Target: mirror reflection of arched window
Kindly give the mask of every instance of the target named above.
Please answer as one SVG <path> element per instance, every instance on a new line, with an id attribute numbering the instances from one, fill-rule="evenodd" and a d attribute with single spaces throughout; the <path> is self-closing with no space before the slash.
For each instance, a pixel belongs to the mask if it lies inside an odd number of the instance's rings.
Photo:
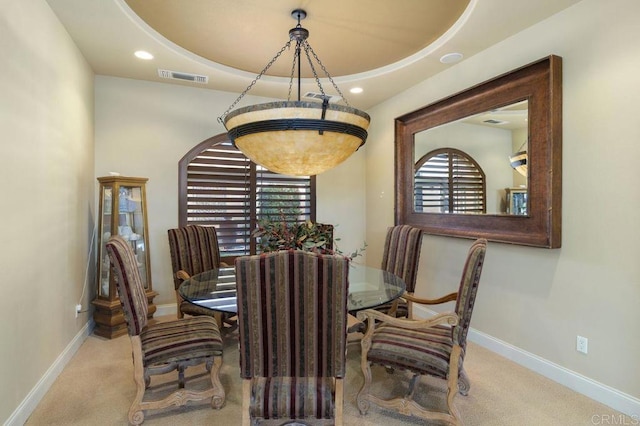
<path id="1" fill-rule="evenodd" d="M 429 152 L 417 161 L 415 165 L 414 188 L 414 210 L 418 212 L 441 213 L 486 213 L 486 190 L 485 173 L 479 165 L 471 156 L 460 150 L 452 148 L 441 148 Z"/>

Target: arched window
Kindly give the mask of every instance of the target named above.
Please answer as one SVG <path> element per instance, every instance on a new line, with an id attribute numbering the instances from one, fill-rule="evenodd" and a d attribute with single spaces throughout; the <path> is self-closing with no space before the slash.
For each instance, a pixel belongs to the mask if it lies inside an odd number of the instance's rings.
<path id="1" fill-rule="evenodd" d="M 315 221 L 316 209 L 315 176 L 294 177 L 276 174 L 252 162 L 232 144 L 226 133 L 203 141 L 187 153 L 179 162 L 179 226 L 194 225 L 216 226 L 222 259 L 228 261 L 237 256 L 257 253 L 255 239 L 249 237 L 260 219 L 265 219 L 292 222 Z"/>
<path id="2" fill-rule="evenodd" d="M 453 148 L 442 148 L 431 151 L 423 156 L 415 165 L 414 210 L 418 212 L 445 213 L 486 213 L 486 192 L 485 173 L 476 161 L 470 156 L 464 152 Z"/>

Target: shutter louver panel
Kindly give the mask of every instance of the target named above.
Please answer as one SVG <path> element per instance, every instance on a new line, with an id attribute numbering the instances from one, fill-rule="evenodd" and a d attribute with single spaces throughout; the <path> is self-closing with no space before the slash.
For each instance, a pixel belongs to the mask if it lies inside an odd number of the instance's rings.
<path id="1" fill-rule="evenodd" d="M 216 226 L 220 249 L 222 256 L 237 256 L 250 254 L 248 241 L 251 232 L 250 207 L 250 161 L 229 142 L 225 142 L 214 146 L 203 151 L 189 163 L 187 171 L 188 190 L 187 203 L 187 223 L 193 225 Z"/>
<path id="2" fill-rule="evenodd" d="M 463 152 L 452 148 L 444 148 L 429 152 L 417 163 L 418 167 L 414 178 L 415 183 L 414 190 L 414 207 L 416 212 L 447 213 L 486 213 L 486 196 L 485 177 L 484 173 L 477 163 Z"/>
<path id="3" fill-rule="evenodd" d="M 287 222 L 291 223 L 296 222 L 303 222 L 310 219 L 311 213 L 311 190 L 309 177 L 291 176 L 280 175 L 258 166 L 257 193 L 258 220 L 264 220 L 277 221 L 283 218 Z"/>
<path id="4" fill-rule="evenodd" d="M 295 177 L 276 174 L 253 163 L 228 140 L 220 141 L 220 137 L 214 137 L 212 143 L 203 142 L 201 153 L 194 147 L 195 156 L 180 166 L 181 189 L 186 187 L 186 193 L 180 197 L 181 204 L 186 202 L 186 209 L 181 208 L 180 224 L 215 226 L 222 258 L 229 258 L 243 255 L 256 254 L 256 245 L 250 235 L 261 219 L 281 220 L 283 216 L 286 222 L 302 222 L 315 219 L 315 186 L 313 177 Z"/>

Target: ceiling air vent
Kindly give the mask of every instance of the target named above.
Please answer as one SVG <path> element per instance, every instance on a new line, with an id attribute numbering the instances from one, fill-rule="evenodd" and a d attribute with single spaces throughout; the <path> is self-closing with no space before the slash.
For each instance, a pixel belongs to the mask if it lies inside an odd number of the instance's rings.
<path id="1" fill-rule="evenodd" d="M 200 75 L 189 73 L 183 72 L 179 72 L 168 70 L 158 69 L 158 75 L 162 78 L 177 80 L 192 82 L 202 84 L 208 84 L 208 76 Z"/>
<path id="2" fill-rule="evenodd" d="M 489 120 L 485 120 L 482 122 L 489 124 L 500 125 L 509 123 L 506 121 L 499 120 L 493 119 L 487 119 Z"/>
<path id="3" fill-rule="evenodd" d="M 322 95 L 321 93 L 313 92 L 308 92 L 303 95 L 303 98 L 310 99 L 312 99 L 322 101 L 325 97 L 328 98 L 328 99 L 330 103 L 334 103 L 338 102 L 341 98 L 340 96 Z"/>

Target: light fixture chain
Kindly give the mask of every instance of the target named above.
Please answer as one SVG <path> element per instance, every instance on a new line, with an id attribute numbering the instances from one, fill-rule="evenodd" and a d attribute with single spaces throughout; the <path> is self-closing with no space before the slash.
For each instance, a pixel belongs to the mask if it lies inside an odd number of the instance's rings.
<path id="1" fill-rule="evenodd" d="M 295 71 L 298 58 L 299 60 L 298 55 L 294 55 L 294 57 L 291 71 L 290 76 L 289 89 L 287 98 L 287 102 L 291 100 L 291 96 Z"/>
<path id="2" fill-rule="evenodd" d="M 317 84 L 322 96 L 323 96 L 323 99 L 327 97 L 322 86 L 320 82 L 320 80 L 315 68 L 312 60 L 309 53 L 309 50 L 313 51 L 310 46 L 308 42 L 304 41 L 304 47 L 305 53 Z"/>
<path id="3" fill-rule="evenodd" d="M 334 81 L 326 68 L 317 55 L 308 42 L 307 41 L 306 45 L 313 56 L 318 63 L 329 80 L 346 105 L 350 106 L 347 100 L 337 85 Z M 318 79 L 317 74 L 315 79 Z M 315 68 L 314 71 L 314 76 L 315 74 Z M 305 46 L 305 50 L 307 49 Z"/>
<path id="4" fill-rule="evenodd" d="M 254 79 L 249 85 L 222 115 L 218 117 L 218 121 L 224 125 L 224 119 L 229 113 L 251 89 L 273 64 L 281 55 L 284 51 L 291 47 L 291 40 L 289 40 L 280 50 Z"/>

